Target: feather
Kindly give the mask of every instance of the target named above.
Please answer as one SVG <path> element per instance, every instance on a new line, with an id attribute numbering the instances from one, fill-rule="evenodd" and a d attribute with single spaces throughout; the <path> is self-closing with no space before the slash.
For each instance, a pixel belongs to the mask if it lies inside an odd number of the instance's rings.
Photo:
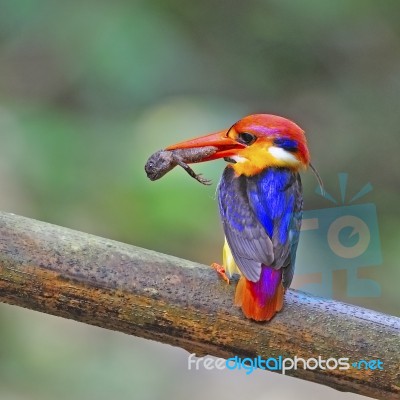
<path id="1" fill-rule="evenodd" d="M 283 305 L 283 301 L 284 289 L 281 280 L 281 270 L 277 270 L 267 267 L 263 267 L 261 276 L 259 281 L 255 283 L 247 280 L 245 277 L 241 277 L 236 288 L 235 299 L 235 304 L 241 307 L 246 317 L 258 321 L 269 321 L 276 313 L 280 311 Z"/>
<path id="2" fill-rule="evenodd" d="M 270 168 L 255 177 L 237 176 L 229 165 L 225 170 L 218 188 L 218 196 L 220 213 L 226 239 L 234 259 L 241 273 L 250 281 L 257 282 L 261 276 L 261 264 L 277 269 L 284 268 L 283 278 L 286 289 L 290 284 L 294 266 L 294 257 L 297 246 L 300 228 L 302 203 L 300 174 L 287 169 Z"/>
<path id="3" fill-rule="evenodd" d="M 293 277 L 295 257 L 300 232 L 302 204 L 302 188 L 299 174 L 289 169 L 279 168 L 269 168 L 259 175 L 248 177 L 243 175 L 237 176 L 229 165 L 225 170 L 218 188 L 219 207 L 228 249 L 223 249 L 227 254 L 229 249 L 234 260 L 230 258 L 229 273 L 232 268 L 233 260 L 236 264 L 242 275 L 237 286 L 234 303 L 240 306 L 247 317 L 256 320 L 270 320 L 274 314 L 282 308 L 284 290 L 289 287 Z"/>

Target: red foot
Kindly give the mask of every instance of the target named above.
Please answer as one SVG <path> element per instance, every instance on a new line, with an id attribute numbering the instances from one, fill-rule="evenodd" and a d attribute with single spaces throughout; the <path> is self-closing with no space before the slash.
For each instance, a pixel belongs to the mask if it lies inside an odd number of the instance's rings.
<path id="1" fill-rule="evenodd" d="M 230 281 L 227 275 L 226 275 L 224 267 L 217 263 L 213 263 L 212 262 L 211 267 L 216 270 L 219 275 L 220 275 L 229 285 Z"/>

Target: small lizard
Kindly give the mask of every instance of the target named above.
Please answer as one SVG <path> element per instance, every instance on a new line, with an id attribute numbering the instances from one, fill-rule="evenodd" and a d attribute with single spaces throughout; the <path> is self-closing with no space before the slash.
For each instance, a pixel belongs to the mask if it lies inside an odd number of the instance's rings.
<path id="1" fill-rule="evenodd" d="M 213 146 L 206 146 L 206 147 L 182 149 L 170 150 L 160 150 L 150 156 L 145 166 L 145 170 L 148 178 L 151 180 L 156 180 L 162 177 L 176 166 L 179 165 L 192 177 L 204 185 L 210 185 L 211 181 L 204 178 L 200 174 L 196 174 L 189 166 L 187 163 L 194 163 L 202 161 L 203 159 L 212 155 L 217 151 L 217 148 Z"/>

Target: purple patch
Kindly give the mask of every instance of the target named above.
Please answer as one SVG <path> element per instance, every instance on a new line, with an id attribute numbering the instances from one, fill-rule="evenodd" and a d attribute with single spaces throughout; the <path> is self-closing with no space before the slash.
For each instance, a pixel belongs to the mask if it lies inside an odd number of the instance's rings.
<path id="1" fill-rule="evenodd" d="M 248 131 L 251 131 L 260 132 L 266 136 L 275 135 L 282 132 L 282 129 L 280 128 L 268 128 L 268 127 L 257 124 L 253 124 L 255 125 L 250 125 L 247 127 Z"/>
<path id="2" fill-rule="evenodd" d="M 261 274 L 259 281 L 255 283 L 251 282 L 252 292 L 261 307 L 265 306 L 268 300 L 272 299 L 275 294 L 279 284 L 281 283 L 282 276 L 281 275 L 281 270 L 277 270 L 268 266 L 262 265 L 262 269 Z"/>

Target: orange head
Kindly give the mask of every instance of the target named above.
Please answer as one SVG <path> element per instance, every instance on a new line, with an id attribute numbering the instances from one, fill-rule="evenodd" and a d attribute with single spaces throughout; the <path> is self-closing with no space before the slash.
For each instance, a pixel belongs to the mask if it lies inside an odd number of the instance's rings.
<path id="1" fill-rule="evenodd" d="M 232 166 L 237 174 L 249 176 L 255 175 L 270 167 L 281 167 L 299 170 L 308 167 L 310 160 L 306 139 L 304 132 L 300 127 L 291 121 L 282 117 L 268 114 L 255 114 L 243 118 L 237 122 L 229 129 L 176 144 L 168 147 L 167 150 L 212 146 L 217 147 L 218 151 L 211 156 L 203 159 L 202 161 L 207 161 L 219 158 L 224 158 L 228 161 L 235 162 Z"/>

